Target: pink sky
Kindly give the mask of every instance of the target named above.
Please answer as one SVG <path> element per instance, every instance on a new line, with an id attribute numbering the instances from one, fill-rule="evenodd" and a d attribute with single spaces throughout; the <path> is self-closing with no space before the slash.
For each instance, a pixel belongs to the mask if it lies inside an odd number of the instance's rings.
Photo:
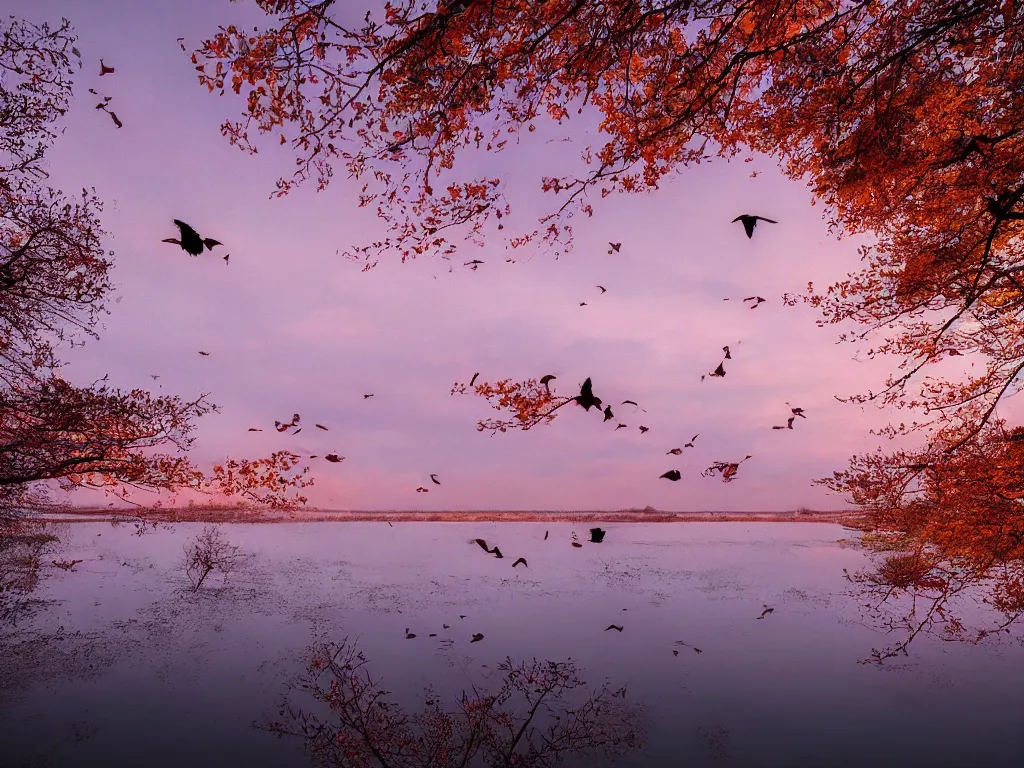
<path id="1" fill-rule="evenodd" d="M 93 185 L 107 202 L 103 225 L 111 233 L 119 300 L 101 330 L 102 339 L 69 354 L 68 376 L 83 383 L 108 373 L 116 387 L 151 387 L 156 373 L 164 391 L 192 397 L 206 391 L 224 410 L 201 421 L 195 458 L 252 457 L 285 447 L 303 455 L 336 452 L 348 458 L 341 465 L 312 460 L 311 505 L 347 509 L 610 509 L 650 506 L 668 510 L 776 510 L 844 505 L 810 481 L 844 467 L 849 456 L 879 444 L 866 432 L 887 422 L 885 413 L 837 402 L 832 396 L 880 388 L 887 365 L 853 361 L 854 348 L 836 344 L 837 328 L 817 328 L 813 309 L 782 307 L 780 294 L 829 283 L 857 266 L 859 238 L 835 240 L 803 185 L 785 179 L 769 158 L 689 168 L 653 194 L 597 200 L 593 219 L 575 218 L 576 251 L 560 258 L 524 252 L 508 265 L 503 242 L 479 250 L 467 243 L 459 260 L 384 261 L 368 274 L 335 253 L 382 233 L 372 210 L 356 208 L 357 185 L 340 174 L 323 194 L 310 183 L 283 199 L 269 199 L 276 178 L 292 166 L 291 150 L 270 140 L 255 157 L 229 146 L 217 126 L 240 111 L 240 99 L 207 95 L 174 39 L 183 35 L 191 48 L 222 24 L 258 21 L 250 4 L 200 0 L 157 4 L 115 0 L 38 0 L 28 12 L 32 21 L 71 19 L 86 63 L 76 82 L 76 102 L 49 160 L 53 184 L 70 191 Z M 614 408 L 629 429 L 615 432 L 595 414 L 567 407 L 550 427 L 492 437 L 476 430 L 476 421 L 492 413 L 483 399 L 450 396 L 451 385 L 481 371 L 481 381 L 553 374 L 568 395 L 589 375 L 605 401 L 637 400 L 648 413 Z M 525 224 L 553 202 L 539 191 L 539 176 L 573 164 L 586 139 L 583 125 L 567 124 L 558 135 L 547 125 L 487 165 L 508 179 L 515 216 Z M 227 246 L 195 260 L 160 239 L 178 236 L 171 219 L 179 218 Z M 699 474 L 715 460 L 735 461 L 753 453 L 731 485 Z M 740 213 L 759 213 L 781 223 L 760 226 L 751 241 L 732 219 Z M 299 436 L 278 435 L 272 423 L 299 411 L 307 428 Z M 125 124 L 120 131 L 95 105 L 90 87 L 113 97 L 110 106 Z M 808 412 L 794 431 L 772 431 L 788 416 L 787 399 Z M 733 348 L 725 379 L 699 379 L 719 363 L 723 344 Z M 696 447 L 677 457 L 665 455 L 699 431 Z M 739 300 L 752 293 L 770 300 L 751 312 Z M 658 478 L 672 467 L 684 473 L 678 484 Z M 474 272 L 460 265 L 473 257 L 487 262 Z M 608 240 L 622 241 L 621 254 L 607 255 Z M 99 79 L 100 57 L 117 72 Z M 25 13 L 24 5 L 7 3 L 6 11 Z M 574 143 L 546 142 L 568 134 Z"/>

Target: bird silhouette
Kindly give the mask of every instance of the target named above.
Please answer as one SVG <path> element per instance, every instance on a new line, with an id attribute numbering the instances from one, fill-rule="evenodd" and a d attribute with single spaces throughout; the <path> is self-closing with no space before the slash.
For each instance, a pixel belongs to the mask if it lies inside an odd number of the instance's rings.
<path id="1" fill-rule="evenodd" d="M 623 405 L 627 404 L 631 404 L 635 406 L 639 407 L 637 402 L 630 400 L 626 400 L 622 401 Z"/>
<path id="2" fill-rule="evenodd" d="M 591 536 L 590 541 L 592 543 L 602 543 L 607 532 L 599 527 L 595 527 L 590 529 Z"/>
<path id="3" fill-rule="evenodd" d="M 772 607 L 770 607 L 765 604 L 763 604 L 764 609 L 760 616 L 757 617 L 757 619 L 762 619 L 766 616 L 776 610 Z"/>
<path id="4" fill-rule="evenodd" d="M 412 639 L 416 637 L 416 635 L 412 633 L 410 633 L 408 626 L 405 630 L 406 635 L 406 639 Z"/>
<path id="5" fill-rule="evenodd" d="M 579 301 L 579 306 L 587 306 L 587 303 L 583 301 L 581 301 L 580 303 Z"/>
<path id="6" fill-rule="evenodd" d="M 363 397 L 364 399 L 368 399 L 374 396 L 373 392 L 369 394 L 364 394 Z"/>
<path id="7" fill-rule="evenodd" d="M 582 544 L 578 543 L 580 542 L 572 542 L 572 546 L 575 548 L 582 548 Z"/>
<path id="8" fill-rule="evenodd" d="M 319 429 L 323 430 L 324 431 L 329 431 L 327 427 L 321 424 L 317 423 L 314 426 Z"/>
<path id="9" fill-rule="evenodd" d="M 707 374 L 713 377 L 723 377 L 727 374 L 724 368 L 724 361 L 718 365 L 714 372 Z"/>
<path id="10" fill-rule="evenodd" d="M 248 431 L 251 432 L 261 432 L 264 430 L 261 428 L 249 428 Z"/>
<path id="11" fill-rule="evenodd" d="M 119 129 L 123 127 L 123 123 L 113 111 L 107 111 L 115 125 Z"/>
<path id="12" fill-rule="evenodd" d="M 603 631 L 608 631 L 614 629 L 621 633 L 623 631 L 624 627 L 620 625 L 617 625 L 611 624 Z"/>
<path id="13" fill-rule="evenodd" d="M 645 433 L 645 432 L 649 431 L 649 427 L 643 426 L 639 426 L 639 430 L 641 434 Z"/>
<path id="14" fill-rule="evenodd" d="M 476 374 L 475 372 L 469 383 L 469 385 L 471 388 L 474 384 L 477 378 L 480 374 L 478 371 Z"/>
<path id="15" fill-rule="evenodd" d="M 186 50 L 185 43 L 185 39 L 184 37 L 180 37 L 176 39 L 176 42 L 178 42 L 179 46 L 184 53 Z"/>
<path id="16" fill-rule="evenodd" d="M 545 386 L 547 392 L 550 393 L 549 382 L 557 378 L 555 375 L 545 375 L 540 379 L 540 383 Z"/>
<path id="17" fill-rule="evenodd" d="M 724 353 L 725 359 L 730 359 L 732 358 L 730 350 L 730 347 L 727 345 L 722 348 Z"/>
<path id="18" fill-rule="evenodd" d="M 494 548 L 489 548 L 485 540 L 478 538 L 473 541 L 480 546 L 483 550 L 489 554 L 494 554 L 496 558 L 502 558 L 503 556 L 497 546 L 492 547 Z"/>
<path id="19" fill-rule="evenodd" d="M 198 354 L 202 356 L 210 356 L 211 353 L 204 351 L 200 350 L 199 352 L 198 350 Z"/>
<path id="20" fill-rule="evenodd" d="M 683 646 L 692 648 L 698 654 L 702 653 L 702 650 L 696 647 L 682 641 L 675 641 L 675 645 Z M 674 653 L 678 653 L 677 651 Z"/>
<path id="21" fill-rule="evenodd" d="M 666 455 L 679 455 L 682 453 L 682 449 L 678 448 L 674 448 L 670 450 L 669 450 Z"/>
<path id="22" fill-rule="evenodd" d="M 484 639 L 484 635 L 481 633 L 475 633 L 472 637 L 471 641 L 469 642 L 473 643 L 478 642 Z"/>
<path id="23" fill-rule="evenodd" d="M 744 214 L 735 218 L 731 223 L 742 222 L 744 228 L 748 239 L 752 238 L 756 225 L 759 220 L 768 223 L 778 223 L 777 221 L 754 215 Z"/>
<path id="24" fill-rule="evenodd" d="M 721 473 L 723 481 L 727 483 L 732 481 L 737 473 L 740 465 L 753 456 L 747 455 L 744 459 L 739 462 L 725 462 L 717 461 L 702 472 L 702 476 L 709 477 L 717 472 Z"/>
<path id="25" fill-rule="evenodd" d="M 421 486 L 416 488 L 416 492 L 420 493 L 424 493 L 429 492 L 429 489 Z"/>
<path id="26" fill-rule="evenodd" d="M 674 482 L 681 479 L 681 473 L 677 470 L 673 469 L 661 475 L 659 479 L 664 478 Z"/>
<path id="27" fill-rule="evenodd" d="M 517 565 L 521 563 L 525 566 L 528 567 L 528 563 L 524 557 L 520 557 L 514 562 L 512 566 L 513 568 L 517 566 Z"/>
<path id="28" fill-rule="evenodd" d="M 791 412 L 794 416 L 798 416 L 802 418 L 806 418 L 804 413 L 804 409 L 800 407 L 794 407 L 787 401 L 785 404 L 790 406 Z"/>
<path id="29" fill-rule="evenodd" d="M 324 456 L 325 460 L 334 463 L 338 463 L 344 460 L 344 457 L 337 456 L 337 454 L 332 453 Z"/>
<path id="30" fill-rule="evenodd" d="M 546 530 L 545 533 L 544 540 L 547 540 L 549 535 L 549 531 Z"/>
<path id="31" fill-rule="evenodd" d="M 464 266 L 470 266 L 471 270 L 476 270 L 480 264 L 486 263 L 484 261 L 478 260 L 472 260 L 472 261 L 465 263 Z"/>
<path id="32" fill-rule="evenodd" d="M 694 441 L 699 437 L 699 433 L 694 435 L 688 443 L 684 444 L 684 448 L 689 447 L 695 447 L 694 445 Z"/>
<path id="33" fill-rule="evenodd" d="M 435 474 L 431 474 L 430 477 L 431 481 L 436 484 L 439 485 L 441 484 L 439 480 L 437 479 L 437 475 Z"/>
<path id="34" fill-rule="evenodd" d="M 172 222 L 178 227 L 181 236 L 180 239 L 170 238 L 164 239 L 162 242 L 170 243 L 179 245 L 185 251 L 195 257 L 199 256 L 202 252 L 204 248 L 210 250 L 217 245 L 223 245 L 220 241 L 215 240 L 211 238 L 201 238 L 199 234 L 189 225 L 176 219 Z"/>
<path id="35" fill-rule="evenodd" d="M 607 252 L 610 254 L 614 252 L 619 252 L 622 244 L 621 242 L 617 243 L 609 242 L 610 250 Z"/>
<path id="36" fill-rule="evenodd" d="M 603 421 L 607 421 L 613 419 L 614 415 L 610 407 L 611 406 L 606 406 L 604 412 L 604 417 Z"/>
<path id="37" fill-rule="evenodd" d="M 794 429 L 793 424 L 795 420 L 796 416 L 789 417 L 785 426 L 780 426 L 778 425 L 771 427 L 775 430 L 790 429 L 790 430 Z"/>
<path id="38" fill-rule="evenodd" d="M 595 286 L 601 291 L 601 294 L 605 293 L 607 290 L 606 288 L 600 285 Z"/>
<path id="39" fill-rule="evenodd" d="M 229 261 L 231 254 L 227 254 L 223 257 L 223 261 L 224 260 L 226 265 L 229 265 Z"/>
<path id="40" fill-rule="evenodd" d="M 620 423 L 619 423 L 613 431 L 617 431 L 619 429 L 623 428 L 627 428 L 628 425 Z"/>
<path id="41" fill-rule="evenodd" d="M 748 298 L 743 299 L 744 302 L 748 301 L 752 301 L 755 303 L 749 308 L 755 309 L 760 305 L 758 304 L 763 303 L 767 300 L 762 297 L 758 296 L 746 297 Z"/>
<path id="42" fill-rule="evenodd" d="M 573 398 L 577 404 L 581 405 L 588 412 L 592 406 L 600 409 L 602 404 L 602 400 L 593 395 L 591 378 L 588 377 L 585 381 L 581 388 L 580 395 Z"/>
<path id="43" fill-rule="evenodd" d="M 101 66 L 101 70 L 98 76 L 103 76 L 107 74 L 113 73 L 115 72 L 115 68 L 105 65 L 104 60 L 102 59 L 100 60 Z"/>

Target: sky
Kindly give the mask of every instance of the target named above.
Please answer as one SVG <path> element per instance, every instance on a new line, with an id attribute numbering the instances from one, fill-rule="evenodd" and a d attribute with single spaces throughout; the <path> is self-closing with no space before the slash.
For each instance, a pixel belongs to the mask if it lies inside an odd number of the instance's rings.
<path id="1" fill-rule="evenodd" d="M 50 184 L 70 192 L 92 186 L 107 203 L 101 223 L 109 231 L 118 301 L 99 330 L 102 338 L 65 354 L 68 378 L 83 384 L 109 373 L 112 385 L 195 397 L 206 391 L 222 411 L 201 419 L 193 457 L 200 461 L 264 456 L 274 450 L 346 456 L 339 465 L 311 459 L 311 506 L 368 510 L 622 509 L 783 511 L 796 508 L 841 509 L 846 501 L 811 482 L 845 467 L 849 457 L 880 445 L 869 432 L 892 418 L 883 411 L 838 402 L 834 396 L 878 390 L 895 361 L 858 361 L 836 326 L 817 327 L 814 309 L 782 306 L 780 296 L 833 282 L 858 267 L 861 237 L 835 238 L 803 183 L 785 178 L 770 157 L 717 161 L 686 169 L 649 195 L 614 196 L 595 203 L 592 219 L 575 218 L 575 250 L 558 258 L 536 251 L 516 252 L 511 264 L 503 242 L 460 248 L 464 259 L 384 259 L 369 273 L 337 253 L 385 234 L 373 210 L 357 208 L 358 183 L 339 173 L 323 193 L 308 183 L 284 198 L 271 198 L 275 180 L 294 163 L 290 149 L 267 140 L 255 156 L 230 146 L 218 126 L 242 111 L 242 98 L 209 94 L 175 39 L 183 36 L 190 51 L 222 25 L 259 23 L 253 4 L 214 0 L 144 3 L 127 0 L 1 0 L 0 10 L 39 21 L 72 20 L 85 65 L 76 77 L 75 101 L 49 157 Z M 479 372 L 481 381 L 555 374 L 560 393 L 575 394 L 586 377 L 606 402 L 637 401 L 646 412 L 615 406 L 619 430 L 572 406 L 546 427 L 492 436 L 476 429 L 477 420 L 496 414 L 482 398 L 450 395 L 451 386 Z M 571 122 L 561 127 L 546 124 L 500 155 L 486 159 L 486 169 L 505 177 L 515 216 L 527 225 L 554 202 L 540 190 L 540 176 L 572 167 L 593 131 Z M 176 236 L 175 217 L 225 245 L 197 259 L 160 240 Z M 751 454 L 732 484 L 700 475 L 713 461 L 737 461 Z M 731 220 L 741 213 L 760 214 L 780 223 L 759 226 L 752 240 Z M 300 435 L 279 435 L 272 426 L 297 411 L 306 427 Z M 108 97 L 124 128 L 96 108 L 89 87 Z M 771 430 L 790 414 L 786 401 L 806 409 L 794 430 Z M 699 379 L 718 365 L 724 344 L 733 350 L 724 378 Z M 751 311 L 740 300 L 754 293 L 769 300 Z M 680 458 L 665 454 L 701 433 Z M 671 468 L 682 471 L 680 483 L 658 478 Z M 485 261 L 475 272 L 461 265 L 474 257 Z M 99 78 L 99 58 L 117 71 Z M 347 9 L 360 18 L 373 1 Z M 622 242 L 621 252 L 608 255 L 608 241 Z M 80 503 L 106 502 L 95 494 Z"/>

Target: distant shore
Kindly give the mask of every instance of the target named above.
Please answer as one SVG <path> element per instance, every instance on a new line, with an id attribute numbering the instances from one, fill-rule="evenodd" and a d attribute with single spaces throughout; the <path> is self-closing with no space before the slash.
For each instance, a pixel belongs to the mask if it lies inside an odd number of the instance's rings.
<path id="1" fill-rule="evenodd" d="M 291 512 L 270 509 L 228 507 L 206 507 L 197 505 L 192 507 L 170 508 L 166 507 L 116 511 L 108 508 L 74 508 L 41 516 L 53 522 L 91 522 L 140 517 L 155 522 L 265 523 L 342 522 L 541 522 L 674 523 L 697 522 L 782 522 L 854 524 L 863 517 L 859 512 L 838 510 L 818 511 L 804 509 L 784 512 L 669 512 L 657 510 L 568 511 L 474 510 L 452 511 L 382 511 L 304 509 Z"/>

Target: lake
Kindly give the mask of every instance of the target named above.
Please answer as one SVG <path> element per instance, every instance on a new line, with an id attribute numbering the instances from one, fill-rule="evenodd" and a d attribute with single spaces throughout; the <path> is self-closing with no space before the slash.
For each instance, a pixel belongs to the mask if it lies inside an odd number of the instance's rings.
<path id="1" fill-rule="evenodd" d="M 595 688 L 605 681 L 643 711 L 647 742 L 613 763 L 630 768 L 657 766 L 1019 766 L 1024 749 L 1024 646 L 1012 635 L 976 646 L 924 637 L 910 645 L 910 655 L 877 665 L 857 663 L 897 639 L 868 622 L 842 573 L 868 563 L 862 551 L 838 542 L 858 536 L 838 525 L 793 523 L 606 523 L 604 542 L 590 543 L 587 523 L 328 523 L 224 524 L 228 539 L 254 557 L 225 582 L 217 573 L 194 595 L 180 564 L 184 544 L 205 526 L 183 522 L 136 537 L 134 527 L 82 522 L 63 526 L 61 559 L 83 559 L 71 572 L 49 567 L 36 596 L 55 602 L 4 636 L 0 677 L 0 766 L 309 766 L 301 738 L 279 738 L 252 725 L 276 714 L 287 682 L 306 668 L 311 643 L 349 639 L 367 656 L 367 669 L 407 712 L 422 710 L 427 685 L 448 703 L 465 688 L 496 684 L 503 659 L 574 660 L 581 678 Z M 504 559 L 492 557 L 471 541 L 477 536 L 502 549 Z M 595 757 L 564 765 L 611 765 Z M 511 567 L 521 555 L 528 566 Z"/>

